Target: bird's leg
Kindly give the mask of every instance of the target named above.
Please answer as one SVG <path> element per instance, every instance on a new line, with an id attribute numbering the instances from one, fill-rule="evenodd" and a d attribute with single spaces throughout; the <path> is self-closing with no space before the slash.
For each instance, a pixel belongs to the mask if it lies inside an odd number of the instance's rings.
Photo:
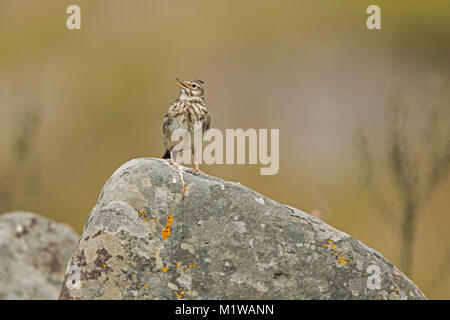
<path id="1" fill-rule="evenodd" d="M 170 151 L 170 155 L 169 164 L 175 168 L 176 169 L 180 168 L 179 167 L 178 165 L 174 160 L 173 153 L 174 152 Z M 176 155 L 175 156 L 176 158 Z"/>
<path id="2" fill-rule="evenodd" d="M 201 172 L 199 168 L 199 165 L 195 155 L 195 150 L 193 150 L 193 154 L 195 166 L 196 167 L 192 170 L 195 172 Z"/>
<path id="3" fill-rule="evenodd" d="M 193 169 L 195 173 L 196 172 L 201 172 L 199 168 L 199 165 L 197 161 L 195 161 L 195 168 Z"/>

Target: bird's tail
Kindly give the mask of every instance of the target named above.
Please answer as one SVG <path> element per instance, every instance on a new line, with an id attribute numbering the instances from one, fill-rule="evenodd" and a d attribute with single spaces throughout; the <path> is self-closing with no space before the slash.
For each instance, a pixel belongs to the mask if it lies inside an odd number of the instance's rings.
<path id="1" fill-rule="evenodd" d="M 162 157 L 164 159 L 170 159 L 170 151 L 167 149 Z"/>

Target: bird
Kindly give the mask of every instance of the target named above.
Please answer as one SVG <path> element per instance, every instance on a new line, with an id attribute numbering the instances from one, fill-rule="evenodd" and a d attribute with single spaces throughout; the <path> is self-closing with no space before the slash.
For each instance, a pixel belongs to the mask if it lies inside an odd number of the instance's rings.
<path id="1" fill-rule="evenodd" d="M 180 89 L 179 97 L 171 104 L 163 121 L 163 142 L 166 150 L 162 158 L 169 159 L 169 163 L 176 168 L 178 167 L 175 161 L 179 152 L 183 149 L 191 148 L 194 158 L 195 166 L 194 171 L 199 172 L 199 165 L 195 155 L 194 144 L 194 125 L 200 121 L 201 127 L 202 135 L 210 129 L 210 124 L 211 120 L 209 111 L 205 103 L 205 96 L 204 81 L 196 79 L 189 81 L 183 81 L 176 78 L 176 84 Z M 178 141 L 172 141 L 171 136 L 176 129 L 183 129 L 190 133 L 190 141 L 191 145 L 185 145 L 180 148 Z"/>

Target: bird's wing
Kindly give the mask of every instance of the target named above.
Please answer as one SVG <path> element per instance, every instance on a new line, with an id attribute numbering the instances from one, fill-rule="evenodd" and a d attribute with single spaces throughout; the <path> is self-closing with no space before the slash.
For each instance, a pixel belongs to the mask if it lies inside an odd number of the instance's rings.
<path id="1" fill-rule="evenodd" d="M 163 134 L 167 131 L 168 127 L 170 124 L 172 120 L 172 119 L 169 115 L 169 113 L 165 115 L 163 122 Z"/>
<path id="2" fill-rule="evenodd" d="M 170 126 L 174 117 L 173 115 L 176 102 L 174 104 L 170 105 L 167 113 L 164 118 L 163 123 L 163 135 L 164 135 L 169 132 Z"/>
<path id="3" fill-rule="evenodd" d="M 203 122 L 202 131 L 203 133 L 210 129 L 210 125 L 211 119 L 210 121 L 210 116 L 209 112 L 208 112 L 205 117 L 205 118 Z"/>
<path id="4" fill-rule="evenodd" d="M 163 141 L 167 147 L 171 138 L 173 127 L 172 129 L 172 124 L 174 119 L 172 115 L 170 113 L 170 109 L 169 111 L 164 118 L 163 123 Z"/>

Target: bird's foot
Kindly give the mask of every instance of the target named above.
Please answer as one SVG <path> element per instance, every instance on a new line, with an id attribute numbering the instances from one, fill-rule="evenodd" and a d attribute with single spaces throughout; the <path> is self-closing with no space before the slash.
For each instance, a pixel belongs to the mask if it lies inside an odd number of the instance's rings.
<path id="1" fill-rule="evenodd" d="M 192 171 L 195 173 L 201 173 L 201 170 L 199 169 L 199 165 L 196 163 L 194 168 L 192 168 Z"/>
<path id="2" fill-rule="evenodd" d="M 173 166 L 177 171 L 180 167 L 176 162 L 171 159 L 168 160 L 168 161 L 171 166 Z"/>

